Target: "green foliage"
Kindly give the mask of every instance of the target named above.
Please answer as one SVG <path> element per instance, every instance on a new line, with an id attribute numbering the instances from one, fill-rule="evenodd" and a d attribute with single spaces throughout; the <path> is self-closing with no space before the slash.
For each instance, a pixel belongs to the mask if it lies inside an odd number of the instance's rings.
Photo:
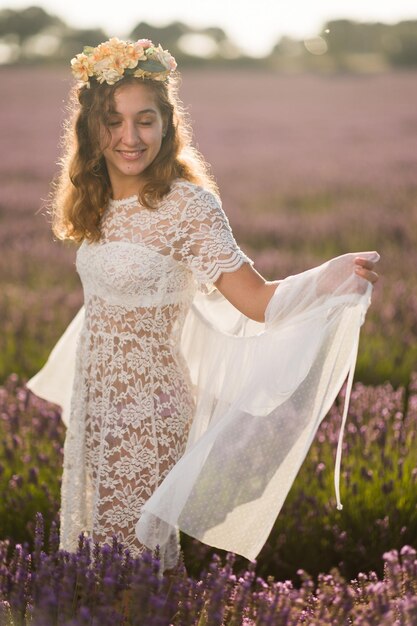
<path id="1" fill-rule="evenodd" d="M 2 496 L 0 500 L 0 538 L 10 538 L 19 543 L 26 541 L 33 542 L 34 534 L 34 522 L 36 513 L 40 511 L 44 513 L 47 529 L 57 516 L 60 498 L 60 477 L 62 469 L 62 448 L 65 430 L 58 410 L 40 400 L 18 385 L 17 376 L 11 376 L 0 390 L 1 435 L 0 442 L 0 492 Z"/>

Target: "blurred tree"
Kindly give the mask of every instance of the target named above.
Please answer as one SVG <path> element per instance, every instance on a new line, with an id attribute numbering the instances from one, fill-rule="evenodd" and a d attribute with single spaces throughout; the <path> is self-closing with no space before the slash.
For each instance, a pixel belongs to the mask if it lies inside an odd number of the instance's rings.
<path id="1" fill-rule="evenodd" d="M 343 19 L 330 21 L 323 26 L 321 36 L 326 40 L 328 47 L 328 54 L 336 59 L 340 68 L 351 55 L 381 55 L 390 65 L 407 66 L 417 65 L 417 21 L 405 21 L 392 25 L 381 23 L 361 23 Z"/>
<path id="2" fill-rule="evenodd" d="M 216 61 L 235 59 L 241 55 L 241 51 L 228 37 L 225 31 L 218 27 L 211 27 L 195 29 L 181 22 L 175 22 L 162 27 L 157 27 L 144 22 L 136 25 L 129 35 L 129 39 L 136 40 L 142 38 L 149 38 L 156 44 L 161 43 L 164 48 L 168 49 L 181 64 L 204 64 Z M 199 50 L 199 41 L 202 46 Z"/>
<path id="3" fill-rule="evenodd" d="M 85 29 L 77 29 L 69 27 L 64 21 L 57 17 L 48 13 L 41 7 L 33 6 L 25 9 L 19 10 L 4 9 L 0 11 L 0 40 L 4 47 L 8 45 L 19 48 L 19 52 L 14 55 L 14 60 L 19 62 L 48 61 L 58 62 L 67 61 L 82 50 L 85 45 L 95 46 L 109 37 L 101 28 Z"/>
<path id="4" fill-rule="evenodd" d="M 361 23 L 344 19 L 328 21 L 322 28 L 321 36 L 325 37 L 327 42 L 329 53 L 333 55 L 337 55 L 349 53 L 372 53 L 381 51 L 381 42 L 389 26 L 384 24 L 376 23 Z"/>
<path id="5" fill-rule="evenodd" d="M 0 38 L 11 34 L 17 36 L 21 43 L 30 37 L 51 26 L 63 26 L 64 22 L 59 18 L 49 14 L 42 8 L 37 6 L 33 6 L 20 10 L 4 9 L 0 11 Z"/>
<path id="6" fill-rule="evenodd" d="M 408 21 L 403 21 L 395 25 L 392 39 L 387 41 L 388 44 L 386 52 L 389 59 L 393 65 L 404 66 L 417 66 L 417 20 L 410 20 Z"/>
<path id="7" fill-rule="evenodd" d="M 172 53 L 182 65 L 226 65 L 252 67 L 266 66 L 279 71 L 335 71 L 339 70 L 358 71 L 384 70 L 391 66 L 417 66 L 417 20 L 402 21 L 394 25 L 359 22 L 347 19 L 335 19 L 325 23 L 321 31 L 317 36 L 305 41 L 284 36 L 277 42 L 270 55 L 261 59 L 245 56 L 236 44 L 231 40 L 223 29 L 216 26 L 196 29 L 180 21 L 173 22 L 165 26 L 156 26 L 140 21 L 126 37 L 132 40 L 149 37 L 155 44 L 160 43 Z M 37 6 L 31 6 L 20 10 L 6 9 L 0 10 L 0 63 L 29 62 L 65 62 L 83 49 L 84 45 L 95 46 L 109 37 L 101 28 L 83 29 L 70 28 L 63 20 Z"/>
<path id="8" fill-rule="evenodd" d="M 128 35 L 128 39 L 135 40 L 145 38 L 151 39 L 156 45 L 161 42 L 164 48 L 169 50 L 174 57 L 178 57 L 183 54 L 177 43 L 183 35 L 192 32 L 192 29 L 184 23 L 176 21 L 169 24 L 169 25 L 160 27 L 151 25 L 145 22 L 138 23 Z"/>
<path id="9" fill-rule="evenodd" d="M 83 50 L 84 46 L 96 46 L 100 43 L 106 40 L 108 36 L 106 32 L 99 28 L 91 29 L 73 29 L 67 28 L 65 33 L 62 38 L 58 52 L 58 57 L 66 60 L 70 59 Z"/>
<path id="10" fill-rule="evenodd" d="M 220 44 L 226 40 L 228 40 L 228 37 L 226 33 L 222 28 L 218 27 L 207 27 L 207 28 L 199 30 L 198 32 L 202 34 L 206 35 L 210 37 L 216 42 Z"/>

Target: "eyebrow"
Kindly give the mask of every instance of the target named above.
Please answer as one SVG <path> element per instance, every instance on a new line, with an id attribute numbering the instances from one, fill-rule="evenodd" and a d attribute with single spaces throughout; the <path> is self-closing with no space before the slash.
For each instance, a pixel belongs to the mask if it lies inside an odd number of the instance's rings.
<path id="1" fill-rule="evenodd" d="M 136 115 L 139 115 L 151 113 L 156 114 L 157 112 L 156 110 L 151 108 L 147 108 L 137 112 Z M 110 114 L 115 115 L 121 115 L 121 113 L 115 110 L 110 110 Z"/>

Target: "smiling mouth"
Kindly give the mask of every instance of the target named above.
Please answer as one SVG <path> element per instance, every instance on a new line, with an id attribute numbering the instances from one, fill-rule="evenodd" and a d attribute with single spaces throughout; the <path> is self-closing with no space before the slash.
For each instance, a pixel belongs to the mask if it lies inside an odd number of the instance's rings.
<path id="1" fill-rule="evenodd" d="M 123 158 L 130 161 L 133 160 L 140 158 L 145 151 L 145 149 L 141 149 L 143 150 L 129 151 L 125 151 L 119 150 L 118 152 L 122 157 Z"/>

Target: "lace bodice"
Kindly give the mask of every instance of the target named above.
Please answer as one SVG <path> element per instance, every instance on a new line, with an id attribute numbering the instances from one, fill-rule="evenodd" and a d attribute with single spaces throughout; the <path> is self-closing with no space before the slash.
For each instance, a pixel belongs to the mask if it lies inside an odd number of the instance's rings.
<path id="1" fill-rule="evenodd" d="M 61 546 L 67 549 L 75 549 L 79 532 L 84 530 L 100 541 L 109 541 L 115 531 L 135 555 L 142 550 L 133 532 L 142 506 L 183 453 L 195 407 L 193 391 L 186 364 L 180 349 L 181 333 L 186 315 L 197 289 L 208 294 L 222 271 L 235 271 L 244 262 L 254 263 L 238 247 L 218 198 L 212 193 L 186 181 L 176 181 L 157 209 L 148 209 L 140 205 L 136 196 L 118 201 L 111 200 L 102 218 L 102 237 L 98 243 L 83 242 L 77 253 L 77 268 L 82 281 L 85 299 L 85 321 L 78 343 L 70 422 L 65 444 L 61 521 Z M 174 563 L 177 541 L 174 537 L 166 561 Z"/>
<path id="2" fill-rule="evenodd" d="M 102 241 L 94 246 L 84 241 L 77 254 L 77 268 L 81 276 L 86 299 L 93 295 L 103 297 L 110 303 L 128 306 L 163 304 L 177 302 L 193 292 L 196 286 L 206 293 L 214 289 L 212 285 L 223 271 L 234 271 L 245 261 L 253 263 L 238 247 L 234 238 L 227 218 L 218 199 L 214 194 L 186 181 L 177 181 L 156 210 L 148 209 L 138 204 L 137 196 L 117 201 L 111 199 L 102 221 Z"/>

